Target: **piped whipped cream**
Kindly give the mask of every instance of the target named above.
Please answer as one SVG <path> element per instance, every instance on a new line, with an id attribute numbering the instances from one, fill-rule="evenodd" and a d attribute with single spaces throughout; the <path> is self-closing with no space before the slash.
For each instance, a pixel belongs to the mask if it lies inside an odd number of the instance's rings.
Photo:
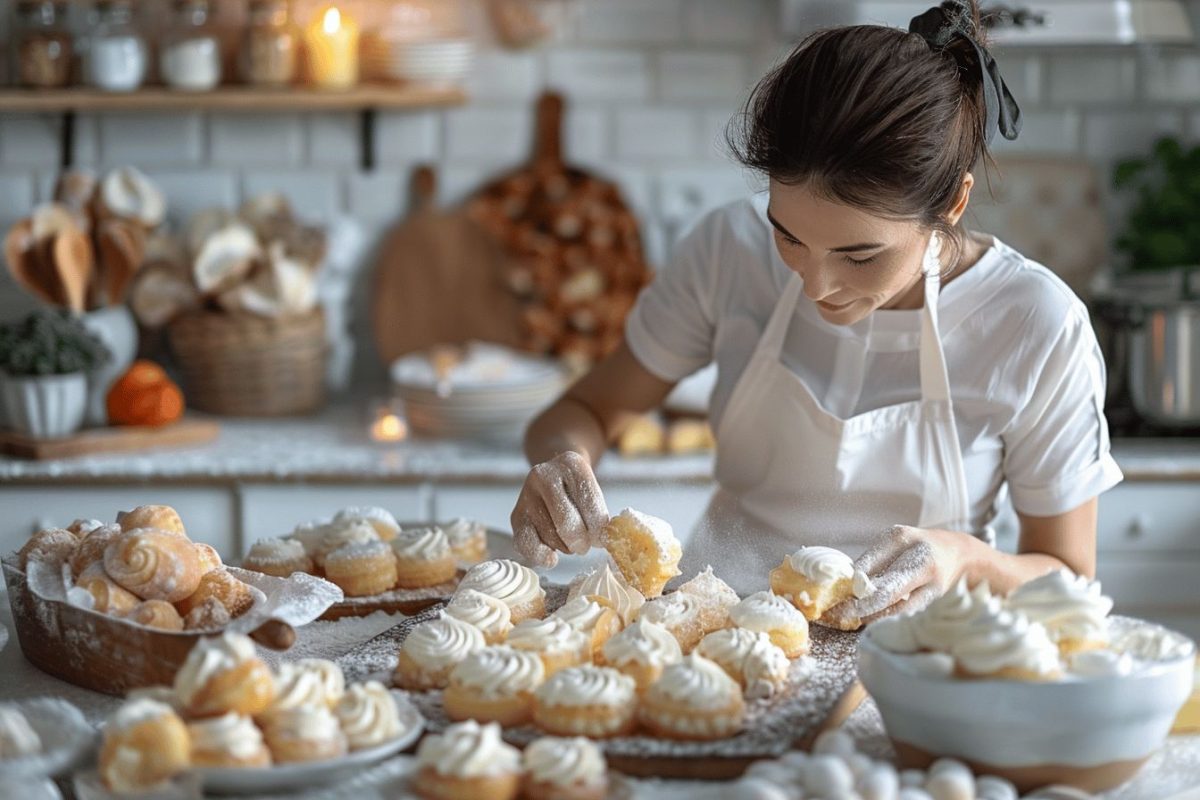
<path id="1" fill-rule="evenodd" d="M 472 589 L 504 601 L 511 609 L 535 600 L 543 594 L 538 575 L 532 570 L 509 559 L 495 559 L 482 562 L 472 567 L 463 578 L 459 585 L 459 589 Z"/>
<path id="2" fill-rule="evenodd" d="M 580 786 L 590 787 L 603 783 L 606 776 L 606 766 L 604 758 L 598 747 L 589 739 L 582 737 L 569 738 L 541 737 L 525 748 L 522 759 L 525 770 L 534 781 L 565 787 Z"/>
<path id="3" fill-rule="evenodd" d="M 516 773 L 520 768 L 520 752 L 501 740 L 500 726 L 495 722 L 480 726 L 474 719 L 449 726 L 442 734 L 432 734 L 425 737 L 418 748 L 417 759 L 419 765 L 443 775 L 467 778 L 502 775 Z"/>
<path id="4" fill-rule="evenodd" d="M 832 547 L 820 546 L 806 546 L 799 549 L 787 557 L 789 565 L 793 571 L 805 576 L 808 580 L 824 584 L 843 579 L 853 579 L 855 570 L 852 559 L 845 553 Z"/>
<path id="5" fill-rule="evenodd" d="M 663 626 L 643 619 L 639 619 L 606 641 L 602 649 L 604 660 L 609 664 L 620 666 L 628 664 L 637 664 L 651 666 L 663 666 L 680 661 L 682 657 L 682 651 L 676 638 Z"/>
<path id="6" fill-rule="evenodd" d="M 1052 640 L 1058 642 L 1066 640 L 1097 642 L 1106 642 L 1108 638 L 1107 617 L 1113 606 L 1112 599 L 1101 594 L 1101 583 L 1073 573 L 1065 568 L 1050 572 L 1019 587 L 1007 597 L 1006 606 L 1023 613 L 1032 621 L 1042 623 Z"/>
<path id="7" fill-rule="evenodd" d="M 620 616 L 623 624 L 628 625 L 635 617 L 646 601 L 644 596 L 621 576 L 605 564 L 600 568 L 571 583 L 568 594 L 569 601 L 581 596 L 597 596 L 603 598 Z"/>
<path id="8" fill-rule="evenodd" d="M 430 670 L 442 670 L 461 661 L 470 654 L 485 647 L 484 635 L 477 627 L 447 614 L 443 613 L 436 618 L 417 625 L 405 639 L 401 649 L 419 665 Z"/>
<path id="9" fill-rule="evenodd" d="M 446 614 L 476 627 L 490 640 L 502 640 L 512 628 L 510 607 L 503 601 L 470 588 L 459 588 L 452 597 L 445 610 Z"/>
<path id="10" fill-rule="evenodd" d="M 603 705 L 624 707 L 635 703 L 636 683 L 634 679 L 612 668 L 589 665 L 581 665 L 560 670 L 547 679 L 535 692 L 538 701 L 548 706 L 584 706 Z"/>
<path id="11" fill-rule="evenodd" d="M 1059 651 L 1040 623 L 1031 622 L 1021 613 L 994 606 L 965 624 L 951 648 L 951 654 L 962 668 L 974 675 L 991 675 L 1006 669 L 1017 669 L 1037 676 L 1050 677 L 1060 672 Z"/>

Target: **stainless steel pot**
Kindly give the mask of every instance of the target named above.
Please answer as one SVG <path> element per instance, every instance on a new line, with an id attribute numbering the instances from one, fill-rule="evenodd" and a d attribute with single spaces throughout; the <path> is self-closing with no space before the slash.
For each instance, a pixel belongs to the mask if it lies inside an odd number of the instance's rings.
<path id="1" fill-rule="evenodd" d="M 1171 303 L 1141 306 L 1135 325 L 1130 328 L 1128 344 L 1129 388 L 1136 412 L 1145 419 L 1158 425 L 1177 426 L 1200 425 L 1200 301 L 1181 300 Z"/>

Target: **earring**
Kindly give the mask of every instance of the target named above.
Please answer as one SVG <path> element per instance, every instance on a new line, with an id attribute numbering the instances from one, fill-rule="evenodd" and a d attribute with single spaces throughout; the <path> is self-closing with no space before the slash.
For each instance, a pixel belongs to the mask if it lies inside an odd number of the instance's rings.
<path id="1" fill-rule="evenodd" d="M 924 256 L 923 270 L 926 275 L 941 275 L 941 268 L 940 255 L 942 247 L 942 238 L 940 233 L 935 231 L 931 235 Z"/>

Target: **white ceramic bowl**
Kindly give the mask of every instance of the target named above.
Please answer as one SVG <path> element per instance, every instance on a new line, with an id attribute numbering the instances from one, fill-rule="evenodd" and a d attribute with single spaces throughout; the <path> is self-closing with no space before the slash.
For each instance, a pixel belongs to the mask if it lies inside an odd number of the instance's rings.
<path id="1" fill-rule="evenodd" d="M 879 707 L 887 731 L 904 766 L 924 767 L 935 757 L 953 757 L 970 763 L 978 772 L 1006 776 L 1025 791 L 1051 782 L 1073 785 L 1088 791 L 1100 791 L 1126 781 L 1165 740 L 1176 716 L 1192 690 L 1196 646 L 1180 635 L 1185 645 L 1171 658 L 1141 665 L 1129 677 L 1075 678 L 1043 683 L 1005 680 L 968 680 L 921 675 L 907 658 L 884 650 L 866 634 L 859 639 L 858 676 Z M 1116 634 L 1151 623 L 1115 616 L 1110 620 Z"/>

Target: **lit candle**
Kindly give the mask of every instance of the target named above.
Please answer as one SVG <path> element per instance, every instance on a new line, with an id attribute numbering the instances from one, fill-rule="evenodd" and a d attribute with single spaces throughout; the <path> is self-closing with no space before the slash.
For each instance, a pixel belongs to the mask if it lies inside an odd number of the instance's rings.
<path id="1" fill-rule="evenodd" d="M 378 442 L 398 442 L 407 439 L 407 426 L 404 420 L 394 413 L 389 413 L 380 416 L 372 425 L 371 438 Z"/>
<path id="2" fill-rule="evenodd" d="M 359 29 L 357 23 L 335 5 L 329 5 L 318 13 L 307 28 L 305 38 L 309 82 L 315 87 L 325 89 L 348 89 L 358 84 L 359 68 Z"/>

